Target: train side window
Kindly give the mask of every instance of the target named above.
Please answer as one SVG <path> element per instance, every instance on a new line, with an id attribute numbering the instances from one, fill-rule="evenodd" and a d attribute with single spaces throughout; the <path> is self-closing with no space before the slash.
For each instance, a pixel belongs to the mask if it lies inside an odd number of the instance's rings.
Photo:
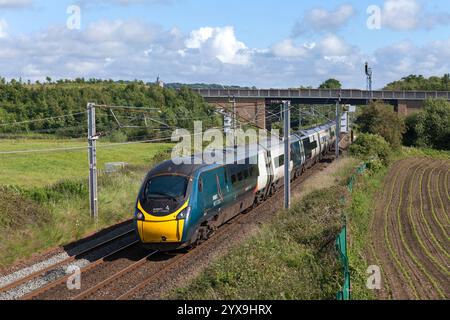
<path id="1" fill-rule="evenodd" d="M 278 168 L 284 165 L 285 158 L 284 155 L 281 155 L 281 156 L 276 159 L 278 159 L 276 163 L 276 167 Z"/>
<path id="2" fill-rule="evenodd" d="M 317 141 L 315 141 L 311 143 L 310 146 L 311 149 L 316 149 L 318 146 Z"/>
<path id="3" fill-rule="evenodd" d="M 243 180 L 243 173 L 241 172 L 239 172 L 238 176 L 238 180 L 241 181 Z"/>
<path id="4" fill-rule="evenodd" d="M 244 177 L 246 180 L 249 176 L 249 170 L 244 170 L 243 175 L 244 173 Z"/>
<path id="5" fill-rule="evenodd" d="M 235 173 L 234 176 L 233 174 L 231 178 L 232 182 L 233 185 L 236 184 L 237 180 Z"/>

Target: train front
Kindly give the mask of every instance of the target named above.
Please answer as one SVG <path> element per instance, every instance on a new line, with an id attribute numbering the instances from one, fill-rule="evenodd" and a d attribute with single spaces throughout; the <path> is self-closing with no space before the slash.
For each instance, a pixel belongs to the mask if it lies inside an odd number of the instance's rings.
<path id="1" fill-rule="evenodd" d="M 135 216 L 135 226 L 141 242 L 147 248 L 164 251 L 176 250 L 182 248 L 187 244 L 185 239 L 183 238 L 186 233 L 187 223 L 190 214 L 189 197 L 191 185 L 191 179 L 187 176 L 171 173 L 152 175 L 151 172 L 144 182 L 137 201 Z"/>

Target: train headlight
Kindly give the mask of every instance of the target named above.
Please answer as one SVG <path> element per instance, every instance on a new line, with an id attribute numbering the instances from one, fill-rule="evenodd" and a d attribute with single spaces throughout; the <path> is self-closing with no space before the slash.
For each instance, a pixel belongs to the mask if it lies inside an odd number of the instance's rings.
<path id="1" fill-rule="evenodd" d="M 191 212 L 191 207 L 188 207 L 182 211 L 178 214 L 176 218 L 177 220 L 181 220 L 188 219 L 189 216 Z"/>
<path id="2" fill-rule="evenodd" d="M 138 211 L 136 215 L 136 219 L 139 221 L 144 221 L 145 219 L 145 217 L 143 213 L 139 211 Z"/>

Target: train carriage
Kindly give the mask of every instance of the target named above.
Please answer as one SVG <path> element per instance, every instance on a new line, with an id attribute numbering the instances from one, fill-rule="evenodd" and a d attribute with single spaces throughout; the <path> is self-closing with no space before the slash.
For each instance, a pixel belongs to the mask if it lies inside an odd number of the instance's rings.
<path id="1" fill-rule="evenodd" d="M 177 160 L 185 164 L 176 164 L 172 160 L 164 162 L 151 170 L 145 179 L 138 196 L 134 218 L 137 233 L 144 246 L 157 250 L 168 251 L 184 248 L 207 239 L 220 226 L 241 213 L 264 201 L 284 184 L 284 145 L 282 141 L 271 144 L 259 144 L 215 151 L 224 154 L 224 160 L 232 156 L 234 161 L 212 164 L 203 164 L 203 157 L 197 156 Z M 293 178 L 298 177 L 307 167 L 311 166 L 330 150 L 336 137 L 336 127 L 334 122 L 311 130 L 299 132 L 291 136 L 291 152 L 290 171 Z"/>

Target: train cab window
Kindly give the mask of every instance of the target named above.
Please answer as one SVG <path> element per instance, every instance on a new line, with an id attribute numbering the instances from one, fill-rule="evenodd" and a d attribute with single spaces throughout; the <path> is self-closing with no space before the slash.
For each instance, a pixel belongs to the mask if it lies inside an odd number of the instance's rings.
<path id="1" fill-rule="evenodd" d="M 171 175 L 165 176 L 157 176 L 150 179 L 147 183 L 144 193 L 146 199 L 162 199 L 171 198 L 175 199 L 185 197 L 187 189 L 188 184 L 188 180 L 186 177 Z"/>

